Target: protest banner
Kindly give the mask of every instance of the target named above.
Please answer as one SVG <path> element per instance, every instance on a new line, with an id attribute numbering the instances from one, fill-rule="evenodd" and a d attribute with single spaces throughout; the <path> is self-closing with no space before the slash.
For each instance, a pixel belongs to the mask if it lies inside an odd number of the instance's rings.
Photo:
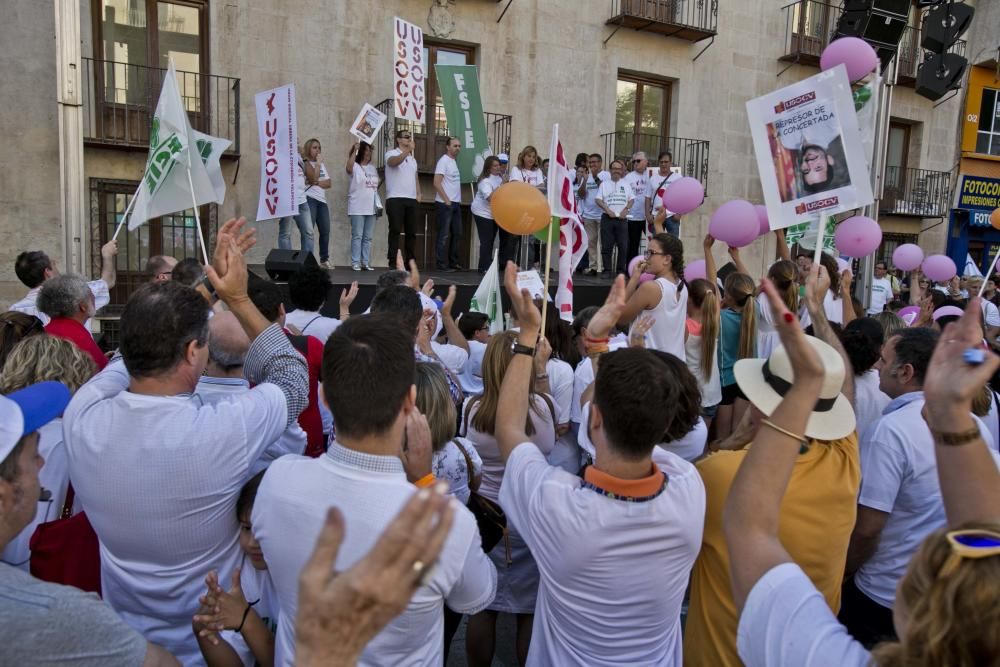
<path id="1" fill-rule="evenodd" d="M 771 229 L 776 229 L 861 207 L 873 202 L 872 190 L 849 81 L 844 66 L 840 65 L 802 81 L 747 102 L 747 112 Z"/>
<path id="2" fill-rule="evenodd" d="M 367 102 L 362 108 L 352 124 L 349 132 L 361 141 L 372 144 L 375 138 L 385 122 L 387 116 Z"/>
<path id="3" fill-rule="evenodd" d="M 474 183 L 482 170 L 486 158 L 493 154 L 488 141 L 476 65 L 435 65 L 438 86 L 447 118 L 449 133 L 458 138 L 461 146 L 457 159 L 461 183 Z"/>
<path id="4" fill-rule="evenodd" d="M 425 98 L 426 72 L 423 50 L 423 32 L 419 27 L 395 16 L 393 34 L 393 82 L 395 113 L 395 118 L 425 123 Z"/>
<path id="5" fill-rule="evenodd" d="M 576 212 L 576 200 L 572 186 L 573 175 L 569 167 L 559 136 L 559 124 L 554 124 L 550 147 L 547 196 L 553 219 L 559 221 L 559 244 L 558 283 L 555 302 L 561 318 L 569 322 L 573 321 L 573 306 L 574 288 L 572 276 L 588 245 L 587 235 L 584 227 Z M 548 282 L 548 261 L 546 271 L 546 286 Z M 551 251 L 546 258 L 551 259 Z"/>
<path id="6" fill-rule="evenodd" d="M 498 265 L 498 249 L 494 249 L 494 253 L 492 263 L 483 277 L 480 284 L 471 298 L 469 307 L 469 311 L 480 312 L 487 316 L 489 323 L 489 331 L 491 335 L 503 332 L 505 327 L 502 302 L 500 272 Z"/>
<path id="7" fill-rule="evenodd" d="M 255 95 L 261 158 L 261 179 L 257 217 L 257 221 L 293 216 L 299 212 L 295 202 L 295 185 L 298 157 L 298 148 L 295 89 L 294 84 L 284 86 L 260 92 Z"/>

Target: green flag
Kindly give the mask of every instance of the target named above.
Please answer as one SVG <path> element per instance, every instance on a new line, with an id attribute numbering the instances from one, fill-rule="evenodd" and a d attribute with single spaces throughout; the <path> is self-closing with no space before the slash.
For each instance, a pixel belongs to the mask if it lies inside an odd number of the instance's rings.
<path id="1" fill-rule="evenodd" d="M 818 227 L 816 220 L 812 220 L 790 226 L 785 229 L 785 240 L 790 249 L 797 243 L 803 248 L 809 250 L 815 250 Z M 834 239 L 836 224 L 833 217 L 827 216 L 822 216 L 825 224 L 824 231 L 823 251 L 836 257 L 840 254 L 836 250 Z"/>
<path id="2" fill-rule="evenodd" d="M 450 134 L 458 138 L 461 148 L 457 160 L 462 183 L 471 183 L 476 181 L 482 169 L 485 158 L 493 154 L 488 141 L 476 66 L 472 65 L 435 65 L 435 72 L 447 119 Z"/>

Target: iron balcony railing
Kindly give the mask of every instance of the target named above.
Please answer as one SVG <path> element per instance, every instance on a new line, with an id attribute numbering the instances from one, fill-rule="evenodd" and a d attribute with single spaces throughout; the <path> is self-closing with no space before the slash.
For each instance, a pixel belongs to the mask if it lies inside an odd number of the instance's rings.
<path id="1" fill-rule="evenodd" d="M 718 4 L 717 0 L 611 0 L 611 15 L 606 24 L 646 31 L 684 39 L 695 42 L 714 36 L 717 32 Z"/>
<path id="2" fill-rule="evenodd" d="M 407 129 L 412 134 L 414 142 L 414 155 L 420 172 L 432 173 L 440 156 L 444 153 L 447 138 L 450 134 L 443 105 L 432 105 L 425 110 L 428 122 L 423 123 L 395 118 L 393 101 L 391 97 L 376 105 L 377 109 L 388 116 L 384 127 L 375 140 L 373 162 L 383 168 L 385 153 L 395 146 L 395 135 L 397 131 Z M 490 147 L 495 154 L 510 153 L 512 117 L 508 115 L 484 112 L 485 120 Z"/>
<path id="3" fill-rule="evenodd" d="M 166 69 L 122 62 L 83 58 L 83 89 L 84 141 L 91 144 L 143 149 L 148 147 L 151 120 L 158 101 Z M 183 106 L 187 112 L 192 128 L 217 137 L 229 139 L 232 143 L 225 155 L 237 156 L 240 152 L 240 79 L 216 75 L 177 71 L 177 83 Z"/>
<path id="4" fill-rule="evenodd" d="M 684 176 L 691 176 L 699 180 L 708 192 L 709 152 L 709 141 L 703 140 L 624 131 L 604 134 L 600 135 L 604 143 L 605 170 L 613 159 L 628 159 L 637 151 L 644 151 L 651 165 L 655 166 L 659 154 L 664 151 L 670 151 L 674 165 L 680 167 Z"/>
<path id="5" fill-rule="evenodd" d="M 885 171 L 882 199 L 879 204 L 880 213 L 895 215 L 931 218 L 940 218 L 947 215 L 949 207 L 949 196 L 951 184 L 951 173 L 915 168 L 903 169 L 889 165 Z"/>
<path id="6" fill-rule="evenodd" d="M 815 0 L 799 0 L 781 8 L 785 15 L 785 33 L 783 54 L 780 60 L 791 61 L 808 65 L 818 65 L 821 53 L 828 44 L 842 10 L 839 5 Z"/>

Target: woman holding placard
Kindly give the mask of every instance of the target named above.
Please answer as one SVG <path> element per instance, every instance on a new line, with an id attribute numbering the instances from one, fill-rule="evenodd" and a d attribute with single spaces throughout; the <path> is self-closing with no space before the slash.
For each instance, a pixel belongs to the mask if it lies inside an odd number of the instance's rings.
<path id="1" fill-rule="evenodd" d="M 355 142 L 351 148 L 345 170 L 351 179 L 348 195 L 348 215 L 352 228 L 351 257 L 353 271 L 374 270 L 370 263 L 372 239 L 376 210 L 378 203 L 377 190 L 380 183 L 378 172 L 371 163 L 372 149 L 371 145 L 365 142 Z"/>
<path id="2" fill-rule="evenodd" d="M 321 158 L 321 145 L 318 139 L 313 138 L 304 143 L 302 156 L 304 161 L 303 165 L 305 174 L 307 204 L 313 221 L 317 226 L 319 234 L 319 251 L 321 267 L 329 269 L 334 268 L 329 259 L 330 216 L 325 194 L 325 190 L 331 187 L 332 181 Z"/>

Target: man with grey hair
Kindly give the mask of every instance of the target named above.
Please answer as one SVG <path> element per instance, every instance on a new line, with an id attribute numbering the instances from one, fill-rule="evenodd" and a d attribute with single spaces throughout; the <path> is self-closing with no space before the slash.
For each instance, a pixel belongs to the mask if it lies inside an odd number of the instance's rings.
<path id="1" fill-rule="evenodd" d="M 647 173 L 648 160 L 644 151 L 638 151 L 633 154 L 631 162 L 632 170 L 623 179 L 626 185 L 631 188 L 632 201 L 633 203 L 626 216 L 628 229 L 627 261 L 639 254 L 640 245 L 646 222 L 646 200 L 649 184 Z"/>
<path id="2" fill-rule="evenodd" d="M 145 272 L 151 275 L 151 282 L 164 282 L 172 279 L 171 272 L 178 262 L 176 258 L 166 255 L 154 255 L 149 258 L 146 263 Z"/>
<path id="3" fill-rule="evenodd" d="M 37 300 L 37 308 L 51 319 L 45 327 L 46 332 L 51 335 L 69 340 L 94 360 L 98 371 L 102 370 L 108 362 L 106 357 L 94 340 L 92 334 L 84 324 L 96 313 L 95 298 L 85 279 L 76 274 L 62 274 L 47 280 L 43 285 Z"/>
<path id="4" fill-rule="evenodd" d="M 232 402 L 250 390 L 250 386 L 244 375 L 244 363 L 250 344 L 247 334 L 234 314 L 229 311 L 221 311 L 214 314 L 209 321 L 208 358 L 204 373 L 199 379 L 194 394 L 195 399 L 203 405 L 217 405 L 224 402 Z M 307 443 L 307 437 L 297 421 L 293 421 L 273 444 L 268 446 L 251 466 L 251 476 L 264 469 L 274 460 L 286 454 L 303 454 Z"/>

